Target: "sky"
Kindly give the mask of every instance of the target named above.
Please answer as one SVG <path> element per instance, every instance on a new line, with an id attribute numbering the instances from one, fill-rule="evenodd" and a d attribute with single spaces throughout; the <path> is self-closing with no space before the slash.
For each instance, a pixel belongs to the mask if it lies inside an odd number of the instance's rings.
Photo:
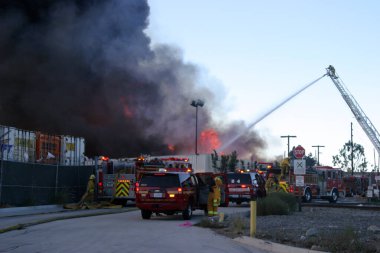
<path id="1" fill-rule="evenodd" d="M 214 0 L 205 1 L 197 0 L 149 0 L 150 9 L 149 26 L 146 32 L 151 39 L 151 46 L 167 44 L 177 48 L 182 53 L 184 61 L 198 66 L 203 71 L 198 85 L 210 88 L 223 103 L 222 108 L 213 108 L 215 112 L 214 117 L 229 120 L 243 120 L 248 125 L 303 87 L 325 74 L 328 66 L 333 64 L 337 73 L 375 127 L 380 128 L 379 102 L 380 86 L 379 68 L 380 64 L 380 2 L 343 0 L 297 1 L 293 0 L 275 1 L 239 0 L 240 1 Z M 280 136 L 292 135 L 298 137 L 290 139 L 290 148 L 299 145 L 304 147 L 307 154 L 311 153 L 317 158 L 317 148 L 312 146 L 324 146 L 319 149 L 320 164 L 332 166 L 332 156 L 337 155 L 343 146 L 351 137 L 351 121 L 353 128 L 353 141 L 364 146 L 369 170 L 378 159 L 373 146 L 329 77 L 325 77 L 256 124 L 253 128 L 267 143 L 267 148 L 261 152 L 268 157 L 273 157 L 286 154 L 288 139 Z"/>

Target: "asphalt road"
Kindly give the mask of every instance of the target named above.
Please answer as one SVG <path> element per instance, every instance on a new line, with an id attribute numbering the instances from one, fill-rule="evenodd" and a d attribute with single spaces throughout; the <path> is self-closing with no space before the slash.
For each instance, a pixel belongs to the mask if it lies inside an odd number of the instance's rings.
<path id="1" fill-rule="evenodd" d="M 184 221 L 180 215 L 172 216 L 154 216 L 149 220 L 143 220 L 139 211 L 126 212 L 125 207 L 121 213 L 74 218 L 75 213 L 71 212 L 36 214 L 13 216 L 0 218 L 2 225 L 8 219 L 8 225 L 19 223 L 34 223 L 38 225 L 28 226 L 20 230 L 15 230 L 0 234 L 0 252 L 66 252 L 121 252 L 160 252 L 164 253 L 173 252 L 204 252 L 208 253 L 215 252 L 221 253 L 226 252 L 230 253 L 245 252 L 249 253 L 254 252 L 260 253 L 268 251 L 258 249 L 251 245 L 244 244 L 217 234 L 208 229 L 192 226 L 204 218 L 203 211 L 196 211 L 191 221 Z M 228 213 L 235 212 L 240 212 L 242 208 L 227 208 L 223 210 Z M 99 210 L 82 210 L 81 216 L 87 215 L 84 212 L 93 213 Z M 45 220 L 50 221 L 40 224 L 36 222 Z M 52 221 L 66 216 L 64 219 Z"/>

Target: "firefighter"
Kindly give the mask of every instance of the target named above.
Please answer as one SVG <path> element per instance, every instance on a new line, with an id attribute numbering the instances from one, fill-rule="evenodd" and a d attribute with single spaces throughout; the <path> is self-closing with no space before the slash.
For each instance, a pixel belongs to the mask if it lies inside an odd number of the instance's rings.
<path id="1" fill-rule="evenodd" d="M 222 180 L 218 177 L 217 177 L 212 181 L 214 181 L 213 185 L 210 186 L 210 191 L 208 197 L 208 206 L 207 204 L 208 216 L 210 217 L 219 215 L 218 214 L 218 206 L 220 205 L 221 197 L 221 192 L 220 188 L 223 183 L 222 184 Z"/>
<path id="2" fill-rule="evenodd" d="M 84 195 L 82 197 L 79 203 L 79 206 L 82 207 L 87 207 L 88 204 L 93 202 L 94 200 L 95 182 L 95 175 L 91 174 L 93 175 L 90 175 L 87 185 L 86 191 Z"/>
<path id="3" fill-rule="evenodd" d="M 269 173 L 269 175 L 265 185 L 266 190 L 268 193 L 271 192 L 277 191 L 278 179 L 277 181 L 273 173 Z"/>

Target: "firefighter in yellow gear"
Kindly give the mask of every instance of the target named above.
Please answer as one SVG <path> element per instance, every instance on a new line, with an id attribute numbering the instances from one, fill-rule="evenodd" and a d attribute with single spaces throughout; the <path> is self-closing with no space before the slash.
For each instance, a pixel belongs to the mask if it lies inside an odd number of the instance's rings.
<path id="1" fill-rule="evenodd" d="M 208 214 L 209 217 L 216 216 L 218 215 L 218 208 L 220 204 L 221 200 L 221 192 L 220 187 L 221 187 L 223 183 L 221 179 L 218 177 L 217 176 L 214 180 L 214 183 L 216 183 L 212 185 L 208 196 L 208 202 L 207 206 Z"/>
<path id="2" fill-rule="evenodd" d="M 275 175 L 274 177 L 273 173 L 270 173 L 268 178 L 265 184 L 265 186 L 267 193 L 274 192 L 278 190 L 278 180 L 276 180 Z"/>
<path id="3" fill-rule="evenodd" d="M 90 175 L 87 185 L 86 191 L 84 195 L 82 197 L 79 203 L 79 204 L 81 207 L 86 206 L 94 201 L 95 183 L 95 175 L 91 174 L 93 175 Z"/>

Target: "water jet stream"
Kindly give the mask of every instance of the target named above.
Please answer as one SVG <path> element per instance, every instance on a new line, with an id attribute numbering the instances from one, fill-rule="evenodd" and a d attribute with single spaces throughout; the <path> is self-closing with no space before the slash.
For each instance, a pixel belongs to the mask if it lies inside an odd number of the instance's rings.
<path id="1" fill-rule="evenodd" d="M 308 84 L 293 94 L 286 98 L 272 109 L 265 113 L 261 116 L 259 117 L 247 126 L 246 130 L 238 134 L 227 142 L 222 145 L 217 151 L 218 152 L 224 151 L 227 148 L 239 138 L 246 132 L 250 130 L 250 129 L 269 115 L 286 103 L 294 97 L 317 82 L 325 76 L 328 74 L 324 74 L 324 75 L 320 77 L 312 82 Z"/>

